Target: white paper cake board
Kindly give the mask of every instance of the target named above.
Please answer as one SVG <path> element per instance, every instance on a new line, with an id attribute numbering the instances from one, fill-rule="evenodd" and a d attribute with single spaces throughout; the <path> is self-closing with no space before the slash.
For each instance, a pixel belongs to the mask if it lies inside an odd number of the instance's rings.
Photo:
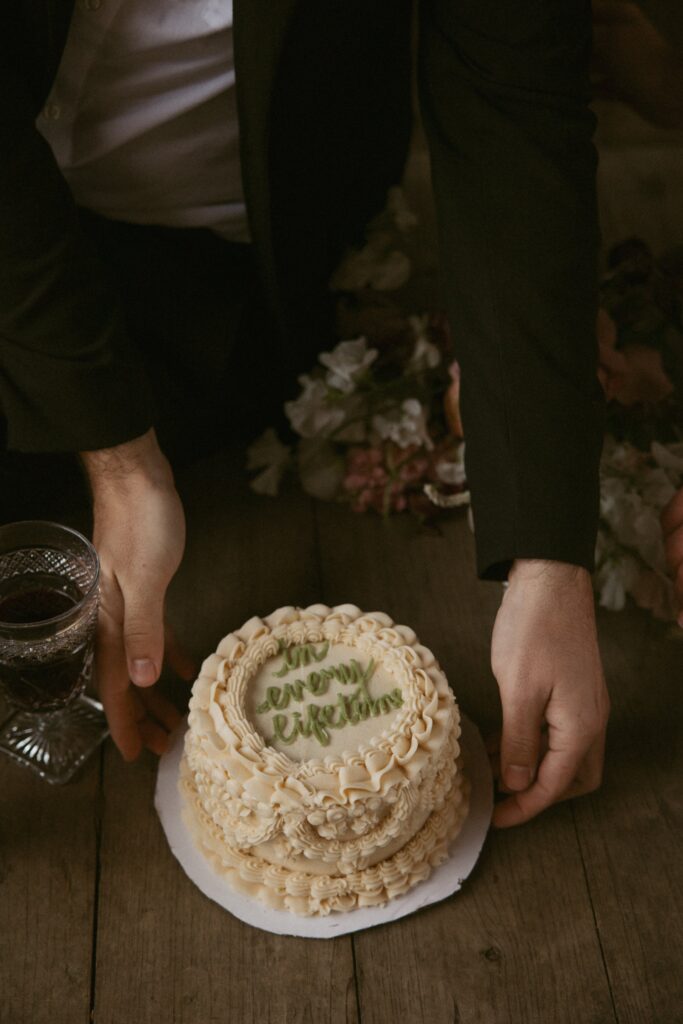
<path id="1" fill-rule="evenodd" d="M 160 759 L 155 797 L 155 805 L 171 849 L 188 876 L 205 895 L 248 924 L 278 934 L 315 938 L 328 938 L 393 921 L 450 896 L 459 889 L 477 861 L 489 827 L 493 806 L 493 788 L 489 759 L 477 727 L 462 715 L 461 744 L 471 788 L 470 808 L 462 830 L 453 842 L 448 859 L 434 870 L 428 879 L 381 907 L 361 908 L 346 912 L 335 912 L 325 917 L 304 917 L 273 909 L 232 890 L 224 878 L 217 874 L 195 846 L 182 820 L 180 795 L 177 783 L 186 725 L 186 721 L 180 725 L 173 735 L 167 751 Z"/>

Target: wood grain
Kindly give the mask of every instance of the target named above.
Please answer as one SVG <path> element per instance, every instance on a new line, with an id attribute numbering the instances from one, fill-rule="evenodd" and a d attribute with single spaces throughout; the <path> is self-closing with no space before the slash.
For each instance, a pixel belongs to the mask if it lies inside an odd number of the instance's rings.
<path id="1" fill-rule="evenodd" d="M 477 868 L 458 895 L 415 916 L 354 936 L 361 1014 L 364 1024 L 378 1024 L 399 1019 L 409 1006 L 411 1019 L 429 1024 L 523 1021 L 527 1024 L 554 1022 L 602 1024 L 615 1019 L 585 882 L 582 861 L 570 808 L 560 805 L 523 829 L 491 834 Z M 500 586 L 475 580 L 473 541 L 463 514 L 445 524 L 442 537 L 417 532 L 412 522 L 399 518 L 384 523 L 368 516 L 351 520 L 346 509 L 320 506 L 318 516 L 324 601 L 351 600 L 365 608 L 379 608 L 415 628 L 421 640 L 433 649 L 452 683 L 462 708 L 486 734 L 499 719 L 497 688 L 489 667 L 489 636 L 501 594 Z"/>
<path id="2" fill-rule="evenodd" d="M 476 869 L 459 895 L 400 922 L 329 942 L 277 937 L 242 924 L 195 890 L 170 852 L 153 807 L 156 761 L 150 755 L 128 766 L 107 746 L 101 788 L 97 757 L 70 786 L 54 789 L 4 760 L 0 764 L 0 1021 L 14 1024 L 87 1024 L 94 982 L 94 1024 L 192 1024 L 317 1022 L 379 1024 L 401 1019 L 415 1024 L 541 1022 L 596 1024 L 675 1024 L 683 1019 L 681 902 L 680 689 L 683 649 L 642 612 L 599 615 L 600 639 L 613 704 L 604 787 L 589 798 L 558 806 L 523 828 L 490 834 Z M 181 639 L 199 661 L 232 626 L 282 605 L 350 601 L 366 609 L 381 609 L 412 626 L 442 662 L 462 708 L 486 734 L 499 724 L 498 690 L 489 667 L 490 634 L 501 595 L 500 586 L 475 580 L 473 539 L 461 513 L 444 524 L 442 535 L 421 531 L 406 517 L 384 522 L 331 505 L 312 505 L 294 488 L 274 502 L 252 496 L 244 485 L 240 455 L 207 459 L 179 479 L 189 518 L 186 560 L 169 593 L 168 611 Z M 165 682 L 181 703 L 187 700 L 188 687 L 170 679 Z"/>
<path id="3" fill-rule="evenodd" d="M 94 756 L 68 786 L 52 786 L 2 756 L 0 762 L 0 1020 L 9 1024 L 87 1024 L 90 1015 L 91 955 L 96 888 L 96 870 L 98 837 L 100 757 Z M 6 708 L 2 705 L 0 717 L 5 718 Z"/>
<path id="4" fill-rule="evenodd" d="M 604 612 L 599 617 L 602 652 L 613 706 L 603 787 L 595 795 L 575 803 L 574 808 L 588 884 L 619 1021 L 626 1024 L 656 1021 L 665 1024 L 683 1021 L 683 925 L 680 912 L 683 889 L 683 801 L 681 794 L 683 767 L 681 688 L 683 681 L 683 642 L 666 639 L 664 627 L 636 608 L 630 608 L 618 614 Z"/>
<path id="5" fill-rule="evenodd" d="M 279 937 L 247 926 L 204 897 L 186 877 L 168 847 L 152 804 L 157 765 L 151 757 L 127 767 L 110 751 L 104 779 L 105 802 L 97 959 L 96 1024 L 161 1024 L 224 1024 L 225 1020 L 271 1024 L 340 1024 L 357 1020 L 351 941 L 344 937 L 328 942 Z M 189 529 L 187 557 L 169 600 L 169 611 L 182 637 L 199 658 L 211 652 L 221 636 L 253 614 L 267 614 L 281 604 L 310 603 L 319 597 L 310 503 L 298 493 L 291 493 L 275 504 L 248 494 L 235 463 L 219 457 L 197 468 L 180 486 L 185 490 Z"/>

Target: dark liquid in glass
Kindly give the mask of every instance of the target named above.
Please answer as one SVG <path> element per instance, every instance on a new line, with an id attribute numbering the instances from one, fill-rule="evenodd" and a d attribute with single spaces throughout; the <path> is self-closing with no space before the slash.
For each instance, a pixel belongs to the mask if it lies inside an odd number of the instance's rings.
<path id="1" fill-rule="evenodd" d="M 87 684 L 92 665 L 92 641 L 85 641 L 70 649 L 62 650 L 53 657 L 37 658 L 35 662 L 10 663 L 0 660 L 0 683 L 8 699 L 14 706 L 29 710 L 52 710 L 63 706 Z M 80 600 L 82 595 L 76 586 L 59 577 L 53 580 L 37 576 L 34 582 L 25 577 L 15 582 L 18 589 L 0 596 L 0 623 L 17 624 L 35 624 L 67 612 Z"/>

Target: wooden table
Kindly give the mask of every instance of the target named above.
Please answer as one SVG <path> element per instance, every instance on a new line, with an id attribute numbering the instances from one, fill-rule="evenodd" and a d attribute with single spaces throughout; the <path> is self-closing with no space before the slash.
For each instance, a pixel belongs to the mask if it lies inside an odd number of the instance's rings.
<path id="1" fill-rule="evenodd" d="M 277 937 L 243 925 L 196 890 L 168 849 L 152 803 L 157 764 L 152 755 L 126 766 L 109 741 L 72 784 L 54 789 L 4 759 L 0 766 L 0 1019 L 5 1024 L 258 1024 L 363 1022 L 367 1024 L 490 1024 L 672 1024 L 683 1021 L 681 891 L 682 849 L 680 711 L 683 647 L 646 615 L 634 609 L 599 615 L 601 644 L 613 703 L 604 786 L 596 795 L 558 806 L 523 828 L 490 834 L 479 862 L 461 894 L 397 923 L 330 941 Z M 354 602 L 364 609 L 381 609 L 411 626 L 441 660 L 463 709 L 486 734 L 499 722 L 497 689 L 489 667 L 489 638 L 502 588 L 475 580 L 473 540 L 462 512 L 445 524 L 442 536 L 419 531 L 411 520 L 355 516 L 345 508 L 311 502 L 293 486 L 277 501 L 253 496 L 246 487 L 235 456 L 216 455 L 192 467 L 179 480 L 187 508 L 189 535 L 186 559 L 169 595 L 169 617 L 198 660 L 214 649 L 219 638 L 250 616 L 287 604 Z M 73 525 L 84 525 L 83 515 L 68 514 Z M 175 684 L 170 686 L 181 702 L 186 696 Z"/>

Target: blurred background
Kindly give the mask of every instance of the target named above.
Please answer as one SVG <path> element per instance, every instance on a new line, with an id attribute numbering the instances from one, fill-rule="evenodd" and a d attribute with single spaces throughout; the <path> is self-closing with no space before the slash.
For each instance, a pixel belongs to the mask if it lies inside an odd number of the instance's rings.
<path id="1" fill-rule="evenodd" d="M 604 253 L 616 242 L 633 235 L 643 238 L 656 254 L 674 245 L 683 244 L 683 127 L 659 126 L 637 113 L 630 104 L 614 99 L 595 99 L 592 105 L 598 119 L 596 142 L 599 153 L 598 188 Z M 678 70 L 665 85 L 672 105 L 678 104 L 683 119 L 683 4 L 678 0 L 639 0 L 637 5 L 621 0 L 604 0 L 604 8 L 594 1 L 596 19 L 604 12 L 594 28 L 596 41 L 604 47 L 606 40 L 619 47 L 623 55 L 620 62 L 633 65 L 636 57 L 645 65 L 638 77 L 638 82 L 656 76 L 656 67 L 664 61 L 650 47 L 657 44 L 656 35 L 666 48 L 666 60 L 677 63 Z M 433 249 L 434 221 L 429 180 L 429 159 L 416 108 L 416 126 L 411 155 L 406 171 L 405 186 L 409 201 L 420 217 L 426 260 Z M 627 28 L 615 19 L 619 8 L 638 8 L 646 20 Z M 596 92 L 599 87 L 596 73 Z"/>

